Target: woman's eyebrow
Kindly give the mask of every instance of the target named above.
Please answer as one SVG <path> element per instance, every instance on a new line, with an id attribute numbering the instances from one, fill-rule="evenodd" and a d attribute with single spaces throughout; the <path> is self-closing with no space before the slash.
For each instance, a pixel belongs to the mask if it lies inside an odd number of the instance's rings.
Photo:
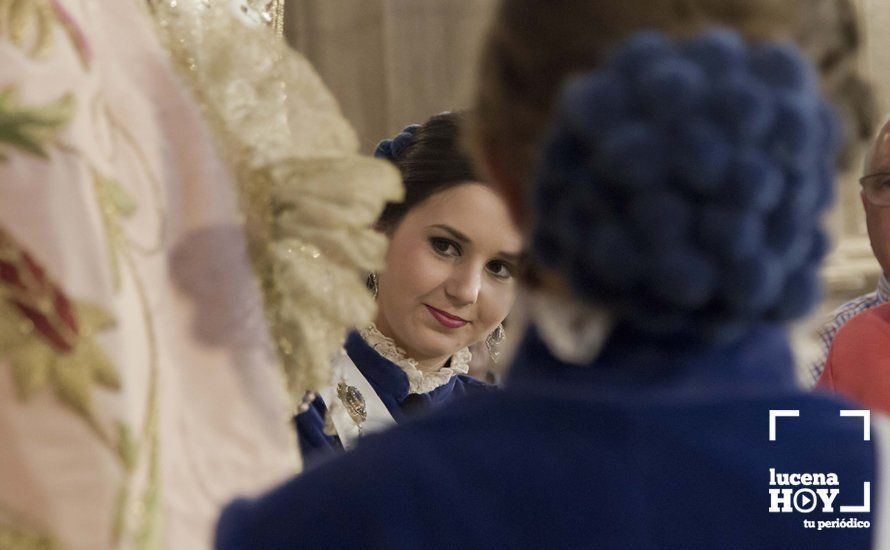
<path id="1" fill-rule="evenodd" d="M 464 234 L 457 230 L 447 225 L 441 224 L 437 224 L 429 227 L 440 229 L 449 233 L 457 240 L 467 244 L 472 243 L 472 240 Z"/>
<path id="2" fill-rule="evenodd" d="M 517 264 L 521 261 L 524 256 L 524 253 L 510 253 L 502 251 L 497 255 L 511 263 Z"/>

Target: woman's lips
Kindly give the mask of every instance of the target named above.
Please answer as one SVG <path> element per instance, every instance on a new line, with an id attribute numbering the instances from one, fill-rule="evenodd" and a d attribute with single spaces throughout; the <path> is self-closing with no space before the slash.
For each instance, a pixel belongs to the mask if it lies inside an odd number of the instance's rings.
<path id="1" fill-rule="evenodd" d="M 454 329 L 462 327 L 469 322 L 459 317 L 454 316 L 425 304 L 424 304 L 432 315 L 439 323 L 448 328 Z"/>

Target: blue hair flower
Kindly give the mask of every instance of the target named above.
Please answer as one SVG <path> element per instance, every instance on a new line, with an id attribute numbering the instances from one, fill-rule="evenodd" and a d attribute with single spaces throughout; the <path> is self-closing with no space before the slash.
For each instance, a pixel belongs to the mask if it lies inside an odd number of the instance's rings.
<path id="1" fill-rule="evenodd" d="M 755 147 L 771 127 L 776 113 L 769 89 L 764 85 L 741 74 L 712 86 L 708 101 L 714 120 L 722 127 L 737 146 L 751 145 Z"/>
<path id="2" fill-rule="evenodd" d="M 646 189 L 653 189 L 663 184 L 668 176 L 668 157 L 665 140 L 657 128 L 640 123 L 630 123 L 622 125 L 603 135 L 596 148 L 595 161 L 604 182 L 619 191 L 630 192 Z"/>
<path id="3" fill-rule="evenodd" d="M 740 317 L 756 317 L 764 314 L 776 301 L 780 297 L 785 279 L 785 272 L 782 267 L 781 260 L 768 251 L 762 251 L 756 256 L 751 256 L 729 263 L 723 275 L 721 298 L 728 306 L 728 311 Z"/>
<path id="4" fill-rule="evenodd" d="M 736 208 L 751 209 L 760 212 L 770 211 L 777 205 L 784 192 L 784 173 L 779 165 L 755 149 L 743 149 L 735 154 L 731 160 L 727 171 L 727 178 L 719 196 L 715 198 L 720 204 Z"/>
<path id="5" fill-rule="evenodd" d="M 625 228 L 616 223 L 607 223 L 594 228 L 587 244 L 587 250 L 583 250 L 578 260 L 584 269 L 597 276 L 607 288 L 627 291 L 631 289 L 640 279 L 645 268 L 641 255 L 634 245 L 632 237 L 628 235 Z"/>
<path id="6" fill-rule="evenodd" d="M 785 172 L 785 191 L 781 205 L 782 209 L 786 218 L 799 221 L 810 220 L 819 212 L 820 191 L 823 183 L 816 165 L 802 169 L 795 167 L 788 167 Z"/>
<path id="7" fill-rule="evenodd" d="M 814 163 L 818 158 L 820 135 L 822 128 L 821 118 L 822 114 L 818 107 L 817 98 L 795 94 L 779 94 L 776 100 L 776 114 L 769 145 L 772 149 L 772 153 L 779 159 L 789 164 L 800 166 L 805 166 Z"/>
<path id="8" fill-rule="evenodd" d="M 706 88 L 705 77 L 701 69 L 693 63 L 680 58 L 666 60 L 662 63 L 651 65 L 641 72 L 634 90 L 642 106 L 653 118 L 671 120 L 682 118 L 687 115 L 701 102 Z"/>
<path id="9" fill-rule="evenodd" d="M 810 245 L 810 249 L 807 254 L 805 261 L 810 264 L 817 264 L 829 252 L 830 246 L 830 242 L 828 237 L 824 230 L 818 228 L 812 235 L 812 239 Z"/>
<path id="10" fill-rule="evenodd" d="M 719 258 L 724 261 L 732 261 L 756 255 L 763 245 L 765 231 L 764 222 L 756 211 L 725 208 L 713 205 L 709 205 L 702 208 L 699 220 L 699 241 L 704 249 L 711 255 Z"/>
<path id="11" fill-rule="evenodd" d="M 576 79 L 568 83 L 561 94 L 560 104 L 564 105 L 567 113 L 566 120 L 572 124 L 572 129 L 588 139 L 593 137 L 592 133 L 607 132 L 626 120 L 629 103 L 628 97 L 629 93 L 628 87 L 622 80 L 594 74 L 589 77 Z"/>
<path id="12" fill-rule="evenodd" d="M 678 53 L 676 43 L 661 33 L 648 31 L 640 31 L 627 40 L 622 48 L 616 50 L 607 62 L 608 66 L 618 74 L 628 79 L 630 83 L 635 84 L 640 75 L 644 73 L 646 68 L 675 58 Z"/>
<path id="13" fill-rule="evenodd" d="M 782 320 L 794 319 L 807 314 L 810 310 L 814 302 L 818 301 L 821 294 L 821 284 L 818 272 L 810 266 L 804 268 L 790 274 L 786 279 L 782 293 L 783 299 L 776 302 L 772 313 L 773 317 Z"/>
<path id="14" fill-rule="evenodd" d="M 385 139 L 379 142 L 373 153 L 374 157 L 387 159 L 393 162 L 397 161 L 400 157 L 405 147 L 410 143 L 413 136 L 420 127 L 419 123 L 407 126 L 396 136 L 392 139 Z"/>
<path id="15" fill-rule="evenodd" d="M 725 30 L 713 30 L 692 38 L 681 46 L 684 57 L 694 62 L 711 78 L 728 77 L 735 73 L 743 70 L 747 59 L 747 45 L 737 33 Z"/>
<path id="16" fill-rule="evenodd" d="M 393 161 L 394 159 L 391 148 L 392 140 L 388 139 L 379 141 L 374 151 L 373 156 L 377 158 L 384 158 Z"/>
<path id="17" fill-rule="evenodd" d="M 749 55 L 749 67 L 752 75 L 764 82 L 780 90 L 810 92 L 818 87 L 817 77 L 811 66 L 799 52 L 797 48 L 789 44 L 768 43 L 753 47 Z"/>
<path id="18" fill-rule="evenodd" d="M 557 102 L 555 124 L 543 144 L 538 182 L 532 203 L 535 210 L 532 251 L 543 264 L 562 273 L 580 297 L 608 307 L 619 322 L 654 338 L 690 337 L 712 342 L 729 342 L 763 319 L 785 320 L 801 314 L 814 304 L 818 291 L 817 265 L 829 247 L 817 220 L 831 202 L 840 134 L 834 110 L 820 96 L 813 68 L 793 46 L 773 43 L 750 45 L 732 31 L 714 30 L 683 42 L 652 32 L 637 33 L 614 51 L 603 68 L 570 81 Z"/>
<path id="19" fill-rule="evenodd" d="M 668 189 L 654 191 L 650 193 L 641 193 L 633 197 L 628 206 L 627 215 L 629 223 L 634 229 L 639 241 L 647 246 L 651 250 L 669 250 L 685 242 L 693 228 L 693 213 L 692 208 L 682 196 Z M 670 224 L 666 224 L 665 220 L 670 220 Z"/>
<path id="20" fill-rule="evenodd" d="M 676 181 L 690 190 L 708 194 L 717 192 L 724 180 L 733 150 L 721 131 L 709 120 L 702 118 L 692 118 L 679 125 L 673 135 L 674 139 L 671 149 L 671 155 Z"/>
<path id="21" fill-rule="evenodd" d="M 820 212 L 825 210 L 835 201 L 835 172 L 834 168 L 835 158 L 829 158 L 827 159 L 822 159 L 817 169 L 817 183 L 818 193 L 815 206 L 815 209 Z"/>
<path id="22" fill-rule="evenodd" d="M 695 309 L 707 303 L 717 288 L 718 271 L 714 263 L 703 253 L 693 247 L 681 247 L 671 250 L 665 250 L 656 256 L 652 268 L 652 276 L 649 280 L 650 292 L 668 304 L 682 310 Z"/>
<path id="23" fill-rule="evenodd" d="M 836 111 L 833 106 L 823 101 L 818 103 L 818 116 L 820 123 L 819 127 L 821 139 L 818 146 L 825 150 L 840 150 L 842 139 L 842 133 Z M 834 162 L 834 157 L 830 161 Z"/>

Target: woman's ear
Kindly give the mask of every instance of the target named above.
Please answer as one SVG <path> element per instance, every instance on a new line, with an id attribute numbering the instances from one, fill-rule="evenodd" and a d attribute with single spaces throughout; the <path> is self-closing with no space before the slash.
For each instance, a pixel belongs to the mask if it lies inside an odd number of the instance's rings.
<path id="1" fill-rule="evenodd" d="M 501 195 L 508 206 L 514 222 L 523 233 L 527 232 L 527 224 L 530 223 L 527 201 L 527 189 L 515 166 L 501 148 L 489 143 L 482 145 L 481 159 L 487 182 Z"/>

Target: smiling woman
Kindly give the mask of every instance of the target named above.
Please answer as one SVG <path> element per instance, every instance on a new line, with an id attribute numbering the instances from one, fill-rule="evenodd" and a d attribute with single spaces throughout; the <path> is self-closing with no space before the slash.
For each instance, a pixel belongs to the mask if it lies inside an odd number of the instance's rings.
<path id="1" fill-rule="evenodd" d="M 387 257 L 387 268 L 379 277 L 377 328 L 395 341 L 418 361 L 422 371 L 433 372 L 458 350 L 481 340 L 505 318 L 513 302 L 515 289 L 514 273 L 521 245 L 520 235 L 512 225 L 507 209 L 500 197 L 487 187 L 477 183 L 464 183 L 440 191 L 411 210 L 394 231 Z"/>
<path id="2" fill-rule="evenodd" d="M 461 151 L 461 115 L 447 112 L 433 117 L 423 125 L 410 126 L 392 140 L 383 140 L 374 154 L 392 161 L 401 171 L 405 188 L 405 200 L 387 205 L 376 226 L 391 239 L 384 271 L 369 275 L 369 287 L 377 299 L 378 313 L 374 323 L 349 338 L 334 367 L 337 384 L 306 403 L 296 419 L 303 454 L 308 464 L 328 452 L 351 448 L 362 434 L 383 429 L 412 415 L 451 402 L 466 395 L 491 389 L 466 375 L 471 357 L 470 345 L 498 338 L 504 332 L 501 324 L 513 305 L 523 241 L 501 196 L 479 180 L 467 156 Z"/>

